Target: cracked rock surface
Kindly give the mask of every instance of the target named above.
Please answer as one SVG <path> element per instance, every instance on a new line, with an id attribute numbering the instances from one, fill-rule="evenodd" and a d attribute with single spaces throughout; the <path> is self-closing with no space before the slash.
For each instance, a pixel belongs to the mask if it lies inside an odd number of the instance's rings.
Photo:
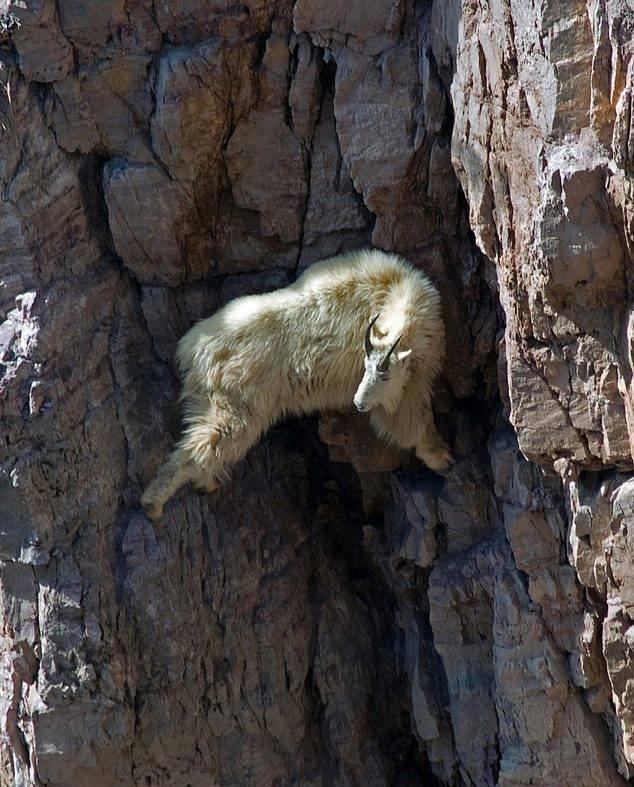
<path id="1" fill-rule="evenodd" d="M 634 244 L 634 10 L 629 0 L 376 0 L 243 0 L 7 1 L 0 44 L 0 784 L 63 787 L 149 785 L 620 785 L 634 776 L 634 318 L 632 272 Z M 141 512 L 138 497 L 179 432 L 175 343 L 193 323 L 237 295 L 282 287 L 318 258 L 370 244 L 397 251 L 428 272 L 442 293 L 449 355 L 435 401 L 436 420 L 457 460 L 443 477 L 374 439 L 361 415 L 329 414 L 281 423 L 237 466 L 232 483 L 214 497 L 183 489 L 154 525 Z"/>

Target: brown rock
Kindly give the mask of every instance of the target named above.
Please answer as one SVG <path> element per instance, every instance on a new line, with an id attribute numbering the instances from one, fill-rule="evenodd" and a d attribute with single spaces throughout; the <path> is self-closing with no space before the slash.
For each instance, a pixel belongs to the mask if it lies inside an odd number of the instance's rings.
<path id="1" fill-rule="evenodd" d="M 606 77 L 605 65 L 608 50 L 627 61 L 629 18 L 620 32 L 614 24 L 615 3 L 587 12 L 585 4 L 554 4 L 544 11 L 532 8 L 516 19 L 508 3 L 491 9 L 477 2 L 469 4 L 463 16 L 453 97 L 457 114 L 453 138 L 453 159 L 470 204 L 471 220 L 480 246 L 499 266 L 502 303 L 505 309 L 511 414 L 526 455 L 546 461 L 562 455 L 590 468 L 600 461 L 631 466 L 631 454 L 625 438 L 628 426 L 614 371 L 623 364 L 614 343 L 614 314 L 609 305 L 622 303 L 625 290 L 627 230 L 612 205 L 611 182 L 619 176 L 609 148 L 616 119 L 614 109 L 624 85 Z M 590 368 L 593 377 L 586 384 L 587 371 L 569 370 L 561 380 L 543 363 L 545 352 Z M 545 415 L 540 429 L 525 408 L 531 398 Z M 547 51 L 538 44 L 537 29 L 550 41 Z M 622 114 L 615 139 L 624 139 Z"/>
<path id="2" fill-rule="evenodd" d="M 135 164 L 113 158 L 104 169 L 104 192 L 115 249 L 133 275 L 143 282 L 176 284 L 200 274 L 200 266 L 210 261 L 200 260 L 192 243 L 195 224 L 191 218 L 191 189 L 169 178 L 162 169 L 153 164 Z"/>
<path id="3" fill-rule="evenodd" d="M 304 268 L 310 263 L 349 248 L 353 249 L 370 245 L 369 216 L 356 192 L 339 148 L 331 96 L 326 96 L 323 101 L 318 123 L 311 141 L 313 148 L 311 159 L 309 194 L 304 223 L 300 267 Z"/>
<path id="4" fill-rule="evenodd" d="M 275 0 L 119 0 L 113 3 L 10 2 L 0 20 L 0 251 L 0 783 L 9 785 L 410 784 L 621 785 L 634 771 L 632 517 L 634 329 L 630 299 L 634 230 L 632 111 L 634 15 L 625 0 L 530 3 L 279 2 Z M 371 243 L 402 253 L 436 281 L 443 300 L 449 356 L 434 404 L 438 426 L 453 448 L 457 463 L 442 477 L 376 441 L 362 418 L 333 414 L 276 425 L 236 469 L 232 481 L 213 497 L 185 488 L 155 526 L 139 511 L 139 493 L 180 432 L 175 344 L 191 324 L 235 296 L 281 287 L 321 256 Z"/>
<path id="5" fill-rule="evenodd" d="M 240 59 L 245 60 L 250 50 L 227 46 L 216 37 L 191 48 L 185 47 L 167 49 L 161 57 L 156 84 L 156 105 L 152 119 L 152 143 L 154 150 L 174 178 L 193 182 L 203 178 L 212 200 L 218 188 L 220 152 L 228 138 L 230 124 L 237 121 L 244 109 L 240 107 L 239 92 L 240 81 L 245 81 L 246 74 L 238 70 Z"/>
<path id="6" fill-rule="evenodd" d="M 142 161 L 149 161 L 152 156 L 147 144 L 147 130 L 152 100 L 147 80 L 150 57 L 133 55 L 120 57 L 113 60 L 103 60 L 79 69 L 78 74 L 55 83 L 51 114 L 52 125 L 59 145 L 70 152 L 89 153 L 93 151 L 102 155 L 116 155 L 127 156 Z"/>
<path id="7" fill-rule="evenodd" d="M 12 39 L 18 53 L 20 70 L 27 79 L 43 82 L 52 82 L 64 78 L 73 68 L 73 57 L 72 46 L 60 29 L 56 0 L 37 0 L 28 4 L 15 2 L 9 2 L 7 12 L 13 14 L 19 25 L 12 32 Z"/>
<path id="8" fill-rule="evenodd" d="M 326 5 L 316 5 L 308 0 L 300 0 L 295 5 L 293 11 L 295 31 L 300 32 L 309 32 L 314 43 L 319 46 L 333 46 L 333 44 L 344 44 L 352 49 L 360 49 L 372 55 L 377 54 L 386 49 L 398 39 L 398 35 L 404 12 L 404 3 L 400 0 L 382 0 L 369 7 L 360 0 L 349 2 L 337 2 Z"/>
<path id="9" fill-rule="evenodd" d="M 282 116 L 274 113 L 255 111 L 238 127 L 228 143 L 226 159 L 235 205 L 258 213 L 260 230 L 266 236 L 274 236 L 284 243 L 299 243 L 307 193 L 307 186 L 302 143 L 285 123 Z M 266 157 L 261 156 L 262 146 L 266 146 Z"/>

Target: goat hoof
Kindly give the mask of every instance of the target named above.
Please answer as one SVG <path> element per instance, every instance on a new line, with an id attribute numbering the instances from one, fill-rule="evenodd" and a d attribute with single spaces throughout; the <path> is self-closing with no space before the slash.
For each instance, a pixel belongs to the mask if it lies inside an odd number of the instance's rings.
<path id="1" fill-rule="evenodd" d="M 153 501 L 144 499 L 144 495 L 141 499 L 141 503 L 145 512 L 149 519 L 153 521 L 157 521 L 162 515 L 163 511 L 162 506 Z"/>
<path id="2" fill-rule="evenodd" d="M 425 451 L 425 454 L 417 453 L 418 458 L 420 459 L 432 470 L 440 473 L 448 470 L 455 462 L 455 460 L 450 450 L 446 447 L 442 447 L 431 451 Z"/>

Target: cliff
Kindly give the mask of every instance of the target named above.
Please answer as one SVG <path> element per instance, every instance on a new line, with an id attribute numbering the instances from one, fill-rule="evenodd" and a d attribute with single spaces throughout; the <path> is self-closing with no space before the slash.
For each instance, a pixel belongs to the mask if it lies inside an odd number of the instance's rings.
<path id="1" fill-rule="evenodd" d="M 146 785 L 619 785 L 634 774 L 634 310 L 634 12 L 630 0 L 296 0 L 31 0 L 5 3 L 0 18 L 0 597 L 0 783 L 62 787 Z M 232 484 L 215 497 L 184 490 L 155 526 L 141 512 L 138 497 L 179 430 L 174 344 L 193 322 L 236 295 L 283 286 L 308 264 L 337 251 L 371 244 L 401 253 L 428 272 L 441 290 L 448 334 L 448 363 L 435 400 L 436 418 L 458 461 L 444 477 L 377 443 L 361 416 L 331 415 L 281 423 L 238 467 Z"/>

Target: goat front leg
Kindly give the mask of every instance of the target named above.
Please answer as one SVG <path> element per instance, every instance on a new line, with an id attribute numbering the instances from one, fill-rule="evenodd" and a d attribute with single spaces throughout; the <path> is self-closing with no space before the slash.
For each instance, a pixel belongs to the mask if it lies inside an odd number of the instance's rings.
<path id="1" fill-rule="evenodd" d="M 436 426 L 431 408 L 424 411 L 422 418 L 419 435 L 415 444 L 415 451 L 417 458 L 421 459 L 429 468 L 435 471 L 442 471 L 447 469 L 454 461 L 452 454 L 448 446 L 439 433 Z"/>

